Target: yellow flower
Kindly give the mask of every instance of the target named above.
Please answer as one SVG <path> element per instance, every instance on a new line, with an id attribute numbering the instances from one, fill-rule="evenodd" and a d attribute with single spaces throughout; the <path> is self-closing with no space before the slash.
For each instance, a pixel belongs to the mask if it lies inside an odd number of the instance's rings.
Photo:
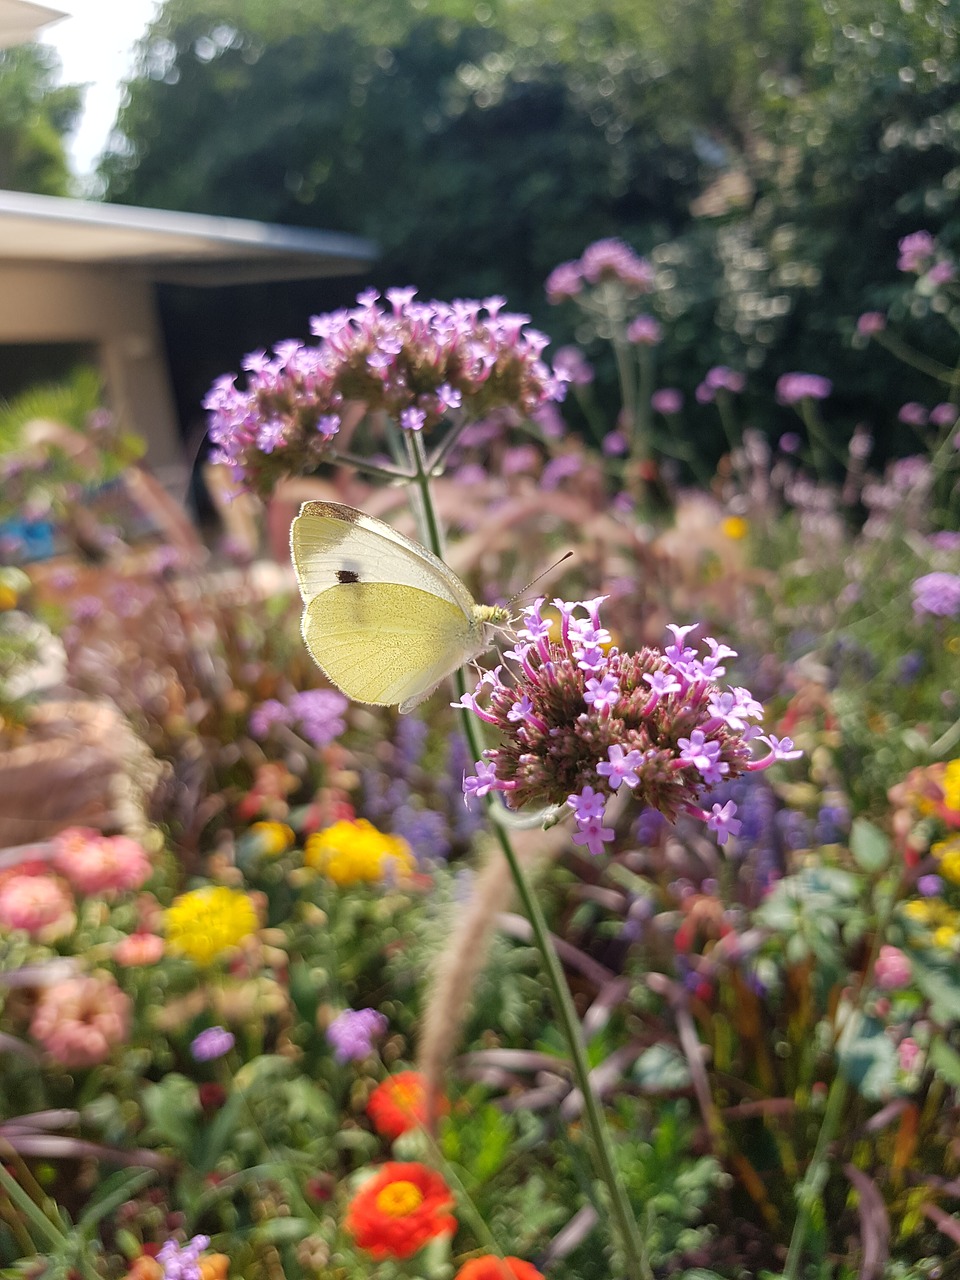
<path id="1" fill-rule="evenodd" d="M 959 935 L 957 929 L 950 925 L 942 925 L 935 930 L 932 936 L 932 940 L 935 945 L 947 949 L 952 949 Z"/>
<path id="2" fill-rule="evenodd" d="M 727 516 L 721 523 L 721 528 L 724 535 L 732 540 L 741 540 L 745 538 L 749 531 L 749 523 L 743 516 Z"/>
<path id="3" fill-rule="evenodd" d="M 932 846 L 931 852 L 940 862 L 938 870 L 945 878 L 954 884 L 960 885 L 960 837 L 953 837 L 948 840 L 938 842 Z"/>
<path id="4" fill-rule="evenodd" d="M 949 761 L 944 772 L 942 784 L 945 804 L 949 809 L 960 812 L 960 758 Z"/>
<path id="5" fill-rule="evenodd" d="M 249 830 L 251 835 L 257 837 L 257 849 L 263 856 L 276 857 L 282 854 L 292 847 L 295 841 L 295 833 L 288 825 L 277 821 L 260 821 L 252 824 Z"/>
<path id="6" fill-rule="evenodd" d="M 344 819 L 309 837 L 305 847 L 305 860 L 308 865 L 323 873 L 341 887 L 362 883 L 377 883 L 390 876 L 400 878 L 408 876 L 415 870 L 416 862 L 408 844 L 402 838 L 381 833 L 368 821 L 362 818 L 352 821 Z"/>
<path id="7" fill-rule="evenodd" d="M 255 909 L 249 897 L 241 891 L 222 886 L 206 886 L 178 896 L 165 913 L 166 937 L 168 950 L 187 956 L 200 965 L 208 965 L 256 931 L 259 923 Z"/>

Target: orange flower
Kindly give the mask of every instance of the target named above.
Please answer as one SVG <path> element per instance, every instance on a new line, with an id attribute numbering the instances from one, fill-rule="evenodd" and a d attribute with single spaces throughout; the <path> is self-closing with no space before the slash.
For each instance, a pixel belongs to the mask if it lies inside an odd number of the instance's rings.
<path id="1" fill-rule="evenodd" d="M 378 1133 L 387 1138 L 394 1140 L 404 1133 L 425 1124 L 428 1119 L 428 1100 L 423 1076 L 417 1071 L 403 1071 L 393 1075 L 376 1087 L 370 1097 L 367 1106 L 367 1113 Z M 448 1106 L 445 1099 L 436 1098 L 435 1103 L 435 1114 L 444 1114 Z"/>
<path id="2" fill-rule="evenodd" d="M 389 1162 L 361 1188 L 348 1207 L 345 1225 L 357 1245 L 378 1260 L 410 1257 L 437 1235 L 456 1230 L 457 1222 L 447 1211 L 453 1204 L 452 1193 L 440 1175 L 418 1162 Z"/>
<path id="3" fill-rule="evenodd" d="M 468 1261 L 457 1273 L 454 1280 L 544 1280 L 542 1274 L 529 1263 L 511 1256 L 501 1259 L 493 1255 L 485 1255 Z"/>

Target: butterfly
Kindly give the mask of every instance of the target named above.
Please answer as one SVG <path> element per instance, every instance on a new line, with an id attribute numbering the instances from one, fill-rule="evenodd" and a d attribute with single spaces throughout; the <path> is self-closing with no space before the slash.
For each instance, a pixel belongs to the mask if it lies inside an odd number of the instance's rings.
<path id="1" fill-rule="evenodd" d="M 353 701 L 384 706 L 398 706 L 402 714 L 410 711 L 429 696 L 444 678 L 489 648 L 492 628 L 510 621 L 508 609 L 477 605 L 459 576 L 431 552 L 379 520 L 344 504 L 306 501 L 291 526 L 291 554 L 304 604 L 301 629 L 306 647 L 328 680 Z"/>

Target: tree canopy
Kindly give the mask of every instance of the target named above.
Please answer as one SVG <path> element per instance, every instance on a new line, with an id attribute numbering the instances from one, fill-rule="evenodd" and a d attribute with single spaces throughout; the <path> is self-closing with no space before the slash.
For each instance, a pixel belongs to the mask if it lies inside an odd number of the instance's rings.
<path id="1" fill-rule="evenodd" d="M 685 0 L 383 0 L 166 0 L 141 49 L 140 65 L 119 120 L 119 141 L 101 169 L 109 199 L 344 230 L 372 237 L 383 249 L 374 273 L 377 285 L 413 283 L 439 297 L 500 293 L 547 324 L 541 284 L 551 268 L 600 236 L 617 235 L 656 258 L 663 285 L 656 302 L 672 325 L 660 358 L 681 386 L 713 361 L 744 364 L 769 382 L 785 368 L 811 367 L 835 357 L 867 403 L 887 404 L 891 394 L 886 371 L 864 372 L 862 358 L 846 349 L 855 315 L 896 295 L 895 245 L 899 236 L 924 225 L 950 243 L 959 237 L 960 110 L 957 106 L 957 22 L 951 5 L 923 0 Z M 562 337 L 564 321 L 553 312 L 548 327 Z"/>
<path id="2" fill-rule="evenodd" d="M 80 108 L 82 92 L 78 86 L 57 86 L 55 80 L 59 64 L 55 52 L 44 45 L 27 45 L 0 50 L 0 188 L 50 195 L 66 195 L 70 186 L 70 174 L 62 139 L 74 124 Z"/>

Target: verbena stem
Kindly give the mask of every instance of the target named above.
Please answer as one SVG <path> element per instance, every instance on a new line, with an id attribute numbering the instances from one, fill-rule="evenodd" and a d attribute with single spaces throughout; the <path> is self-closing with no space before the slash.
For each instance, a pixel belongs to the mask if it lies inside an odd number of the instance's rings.
<path id="1" fill-rule="evenodd" d="M 611 1208 L 630 1280 L 653 1280 L 653 1274 L 625 1186 L 618 1170 L 612 1143 L 599 1102 L 590 1082 L 590 1069 L 580 1024 L 546 920 L 505 828 L 496 821 L 492 825 L 524 909 L 530 923 L 570 1055 L 574 1075 L 583 1098 L 586 1126 L 591 1138 L 596 1169 L 608 1192 Z M 422 442 L 418 434 L 414 433 L 412 450 L 417 469 L 416 483 L 421 497 L 426 537 L 433 553 L 442 556 L 442 536 L 430 492 L 430 484 Z M 466 735 L 475 759 L 479 759 L 483 748 L 477 725 L 465 708 L 462 715 Z M 460 700 L 468 689 L 462 668 L 454 674 Z"/>

